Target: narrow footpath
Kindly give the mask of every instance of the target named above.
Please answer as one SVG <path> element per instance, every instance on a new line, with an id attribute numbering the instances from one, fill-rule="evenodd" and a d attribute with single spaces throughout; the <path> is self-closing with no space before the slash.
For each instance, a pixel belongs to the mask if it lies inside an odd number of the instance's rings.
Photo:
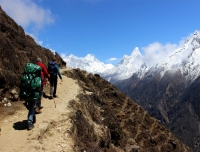
<path id="1" fill-rule="evenodd" d="M 0 133 L 0 152 L 44 152 L 42 151 L 49 152 L 74 152 L 74 143 L 73 139 L 70 134 L 71 122 L 70 115 L 72 112 L 72 108 L 70 108 L 69 101 L 75 98 L 79 91 L 79 87 L 76 82 L 72 79 L 66 76 L 62 75 L 63 79 L 63 83 L 58 77 L 58 81 L 57 92 L 58 97 L 51 100 L 47 98 L 42 97 L 42 106 L 44 107 L 41 114 L 36 114 L 36 122 L 35 126 L 32 130 L 28 131 L 27 128 L 27 115 L 28 111 L 24 105 L 23 107 L 23 102 L 19 101 L 22 105 L 22 109 L 16 112 L 12 115 L 5 117 L 0 123 L 1 132 Z M 49 97 L 49 86 L 44 87 L 44 91 Z M 61 72 L 68 69 L 62 69 Z"/>

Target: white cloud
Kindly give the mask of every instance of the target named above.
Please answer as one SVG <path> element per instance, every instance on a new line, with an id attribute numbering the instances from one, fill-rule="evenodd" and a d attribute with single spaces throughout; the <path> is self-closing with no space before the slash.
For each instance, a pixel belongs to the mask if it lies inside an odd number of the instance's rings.
<path id="1" fill-rule="evenodd" d="M 117 60 L 117 58 L 111 58 L 108 60 L 113 61 Z"/>
<path id="2" fill-rule="evenodd" d="M 169 56 L 169 54 L 173 52 L 177 47 L 177 45 L 175 44 L 169 44 L 169 43 L 164 45 L 158 42 L 154 42 L 156 43 L 149 44 L 148 46 L 142 48 L 144 51 L 144 59 L 146 63 L 150 65 L 154 65 L 160 63 L 162 63 L 166 62 Z"/>
<path id="3" fill-rule="evenodd" d="M 43 27 L 44 25 L 54 23 L 55 18 L 49 9 L 45 9 L 39 6 L 32 0 L 0 0 L 0 4 L 2 7 L 2 9 L 20 25 L 24 27 L 22 28 L 25 28 L 29 26 L 33 26 L 34 28 L 39 29 Z"/>
<path id="4" fill-rule="evenodd" d="M 117 64 L 119 60 L 118 58 L 112 57 L 110 59 L 106 60 L 106 62 L 112 64 L 110 63 L 114 64 Z"/>
<path id="5" fill-rule="evenodd" d="M 113 58 L 111 58 L 105 61 L 108 63 L 112 63 L 111 62 L 117 61 L 117 58 L 111 57 Z"/>

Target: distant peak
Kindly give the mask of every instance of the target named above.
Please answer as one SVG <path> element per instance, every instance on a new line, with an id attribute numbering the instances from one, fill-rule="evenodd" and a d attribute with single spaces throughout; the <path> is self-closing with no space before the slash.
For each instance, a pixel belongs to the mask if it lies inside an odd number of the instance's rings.
<path id="1" fill-rule="evenodd" d="M 190 38 L 194 39 L 195 38 L 200 38 L 200 31 L 198 30 L 196 30 L 191 36 Z"/>
<path id="2" fill-rule="evenodd" d="M 200 35 L 200 30 L 196 30 L 194 33 L 194 35 Z"/>
<path id="3" fill-rule="evenodd" d="M 96 60 L 96 58 L 91 54 L 87 54 L 84 58 L 84 59 L 89 60 Z"/>
<path id="4" fill-rule="evenodd" d="M 70 54 L 69 57 L 71 58 L 73 58 L 71 57 L 76 58 L 76 56 L 72 54 Z"/>
<path id="5" fill-rule="evenodd" d="M 139 51 L 139 48 L 137 47 L 135 47 L 134 51 Z"/>
<path id="6" fill-rule="evenodd" d="M 136 56 L 141 55 L 141 54 L 138 47 L 135 47 L 131 54 L 131 56 Z"/>
<path id="7" fill-rule="evenodd" d="M 196 47 L 197 45 L 199 48 L 200 44 L 200 31 L 198 30 L 197 30 L 187 38 L 186 39 L 183 45 L 186 46 L 192 45 Z"/>

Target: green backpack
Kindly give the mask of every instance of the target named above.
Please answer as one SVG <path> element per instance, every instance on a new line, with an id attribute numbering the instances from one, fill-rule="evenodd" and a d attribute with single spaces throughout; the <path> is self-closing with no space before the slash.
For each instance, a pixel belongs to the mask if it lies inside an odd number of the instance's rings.
<path id="1" fill-rule="evenodd" d="M 41 81 L 41 67 L 33 63 L 27 63 L 24 68 L 24 72 L 21 78 L 20 89 L 20 98 L 27 101 L 34 101 L 38 99 L 41 87 L 42 82 Z"/>

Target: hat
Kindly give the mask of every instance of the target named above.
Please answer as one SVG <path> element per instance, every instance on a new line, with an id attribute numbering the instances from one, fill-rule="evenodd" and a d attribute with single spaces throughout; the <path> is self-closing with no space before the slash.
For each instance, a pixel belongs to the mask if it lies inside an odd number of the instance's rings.
<path id="1" fill-rule="evenodd" d="M 42 62 L 42 59 L 38 57 L 36 61 L 41 62 Z"/>

